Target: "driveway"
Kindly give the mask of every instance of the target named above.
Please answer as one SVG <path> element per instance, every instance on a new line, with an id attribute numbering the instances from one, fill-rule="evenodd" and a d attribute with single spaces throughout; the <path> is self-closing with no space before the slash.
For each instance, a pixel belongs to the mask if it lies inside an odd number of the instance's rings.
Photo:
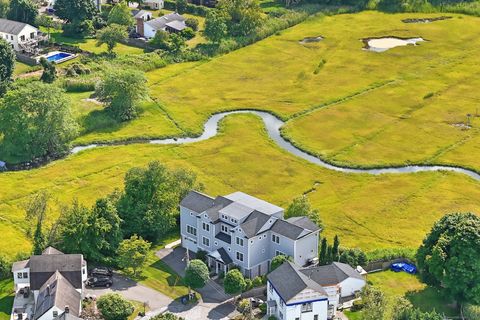
<path id="1" fill-rule="evenodd" d="M 112 287 L 108 288 L 86 288 L 86 294 L 94 295 L 98 297 L 105 294 L 114 292 L 121 294 L 125 299 L 132 300 L 143 302 L 147 302 L 151 310 L 159 309 L 169 305 L 174 301 L 172 299 L 157 291 L 136 282 L 120 274 L 114 274 Z"/>

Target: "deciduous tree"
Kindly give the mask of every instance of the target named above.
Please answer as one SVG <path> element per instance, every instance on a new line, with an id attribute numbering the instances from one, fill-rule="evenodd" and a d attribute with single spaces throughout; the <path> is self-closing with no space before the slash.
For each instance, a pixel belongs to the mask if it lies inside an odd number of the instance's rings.
<path id="1" fill-rule="evenodd" d="M 225 15 L 218 11 L 209 11 L 206 17 L 204 35 L 206 38 L 214 43 L 218 43 L 227 36 L 227 27 Z"/>
<path id="2" fill-rule="evenodd" d="M 417 261 L 422 279 L 429 285 L 435 286 L 458 301 L 463 302 L 470 302 L 476 304 L 480 304 L 480 260 L 480 218 L 474 214 L 470 213 L 454 213 L 446 215 L 435 223 L 429 234 L 425 238 L 417 253 Z"/>
<path id="3" fill-rule="evenodd" d="M 57 77 L 56 72 L 56 67 L 54 62 L 49 61 L 43 57 L 39 60 L 41 64 L 44 69 L 41 77 L 40 80 L 46 83 L 53 83 Z"/>
<path id="4" fill-rule="evenodd" d="M 97 32 L 97 41 L 96 46 L 100 46 L 106 43 L 108 52 L 111 54 L 113 53 L 113 50 L 117 44 L 128 39 L 128 33 L 126 27 L 123 25 L 115 24 L 111 24 Z"/>
<path id="5" fill-rule="evenodd" d="M 120 216 L 123 220 L 123 229 L 127 236 L 138 234 L 149 240 L 153 241 L 157 240 L 166 234 L 172 229 L 179 214 L 178 207 L 181 200 L 192 189 L 201 189 L 201 186 L 196 184 L 196 175 L 190 171 L 182 170 L 170 170 L 166 167 L 158 162 L 152 162 L 145 168 L 133 168 L 127 172 L 124 182 L 125 186 L 124 192 L 121 196 L 118 203 L 118 211 Z"/>
<path id="6" fill-rule="evenodd" d="M 383 292 L 376 288 L 368 285 L 362 289 L 361 296 L 362 301 L 364 306 L 362 314 L 362 320 L 384 320 L 387 302 Z"/>
<path id="7" fill-rule="evenodd" d="M 270 271 L 272 271 L 279 267 L 280 266 L 285 262 L 288 261 L 292 261 L 292 259 L 290 256 L 282 255 L 277 255 L 272 259 L 270 267 Z"/>
<path id="8" fill-rule="evenodd" d="M 136 235 L 132 235 L 129 239 L 126 239 L 121 242 L 117 251 L 117 262 L 120 268 L 128 271 L 132 271 L 133 275 L 137 275 L 138 270 L 145 264 L 146 258 L 151 245 L 148 241 L 144 240 Z"/>
<path id="9" fill-rule="evenodd" d="M 11 46 L 8 42 L 3 39 L 0 39 L 0 66 L 2 66 L 0 69 L 0 96 L 4 94 L 12 80 L 12 77 L 15 65 L 15 54 Z"/>
<path id="10" fill-rule="evenodd" d="M 10 0 L 9 8 L 7 14 L 8 19 L 26 23 L 30 24 L 34 24 L 36 18 L 38 14 L 38 9 L 36 4 L 31 0 Z"/>
<path id="11" fill-rule="evenodd" d="M 217 5 L 218 9 L 225 13 L 227 20 L 228 33 L 232 36 L 244 36 L 251 35 L 261 23 L 262 19 L 262 12 L 257 0 L 220 0 Z"/>
<path id="12" fill-rule="evenodd" d="M 94 1 L 90 0 L 56 0 L 54 5 L 55 13 L 59 18 L 67 21 L 68 22 L 72 22 L 76 20 L 82 22 L 88 20 L 92 20 L 97 12 Z"/>
<path id="13" fill-rule="evenodd" d="M 295 217 L 300 217 L 305 216 L 314 222 L 320 229 L 323 225 L 321 220 L 320 215 L 318 210 L 312 208 L 307 196 L 301 196 L 294 199 L 293 200 L 288 207 L 285 213 L 286 218 Z"/>
<path id="14" fill-rule="evenodd" d="M 3 103 L 0 107 L 0 130 L 3 134 L 3 147 L 6 152 L 14 157 L 25 160 L 46 156 L 58 156 L 68 151 L 71 140 L 77 136 L 78 126 L 72 115 L 68 100 L 63 90 L 57 87 L 37 82 L 33 82 L 18 87 L 18 89 L 10 91 L 5 95 Z"/>
<path id="15" fill-rule="evenodd" d="M 125 1 L 122 1 L 113 6 L 108 15 L 108 19 L 107 22 L 109 25 L 112 24 L 122 25 L 128 27 L 130 27 L 134 25 L 135 21 L 131 13 L 131 11 L 128 5 Z"/>
<path id="16" fill-rule="evenodd" d="M 185 284 L 194 289 L 204 287 L 209 279 L 209 272 L 208 268 L 203 261 L 197 259 L 193 259 L 195 260 L 190 261 L 185 271 L 185 276 L 184 278 Z"/>
<path id="17" fill-rule="evenodd" d="M 246 287 L 246 283 L 244 278 L 242 274 L 239 270 L 235 269 L 231 269 L 233 270 L 228 271 L 224 279 L 224 288 L 226 293 L 231 294 L 238 294 L 242 292 Z"/>
<path id="18" fill-rule="evenodd" d="M 35 255 L 40 255 L 46 247 L 47 241 L 46 241 L 43 229 L 43 224 L 47 216 L 48 209 L 48 205 L 50 198 L 49 193 L 44 190 L 42 190 L 32 195 L 28 201 L 25 206 L 26 220 L 30 222 L 31 221 L 36 220 L 36 224 L 35 229 L 33 236 L 33 248 L 32 253 Z"/>

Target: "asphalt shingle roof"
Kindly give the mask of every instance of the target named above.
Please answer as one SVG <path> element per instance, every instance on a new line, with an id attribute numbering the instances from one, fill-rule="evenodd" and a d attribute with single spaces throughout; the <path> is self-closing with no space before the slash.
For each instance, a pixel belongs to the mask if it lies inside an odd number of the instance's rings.
<path id="1" fill-rule="evenodd" d="M 267 276 L 268 279 L 282 299 L 287 303 L 287 302 L 305 289 L 309 288 L 327 297 L 328 295 L 323 287 L 302 273 L 294 263 L 290 262 L 285 262 L 280 266 L 269 274 Z"/>
<path id="2" fill-rule="evenodd" d="M 67 306 L 69 307 L 69 311 L 73 316 L 78 317 L 80 312 L 81 295 L 72 285 L 60 272 L 56 271 L 40 288 L 35 309 L 35 319 L 39 318 L 54 306 L 62 310 Z"/>
<path id="3" fill-rule="evenodd" d="M 214 199 L 202 193 L 195 191 L 191 191 L 181 200 L 180 205 L 191 210 L 195 212 L 200 213 L 204 211 L 213 206 L 213 201 Z"/>
<path id="4" fill-rule="evenodd" d="M 292 217 L 286 220 L 288 222 L 295 225 L 308 230 L 313 231 L 317 231 L 321 229 L 312 221 L 307 217 L 306 216 L 302 216 L 300 217 Z"/>
<path id="5" fill-rule="evenodd" d="M 308 268 L 302 269 L 301 272 L 319 284 L 323 286 L 328 286 L 335 285 L 340 283 L 346 279 L 351 277 L 363 280 L 363 277 L 355 270 L 350 266 L 343 263 L 335 262 L 329 265 L 319 266 Z"/>
<path id="6" fill-rule="evenodd" d="M 299 239 L 305 235 L 310 233 L 310 231 L 303 228 L 295 225 L 284 220 L 278 219 L 273 225 L 271 228 L 272 231 L 293 240 Z"/>
<path id="7" fill-rule="evenodd" d="M 250 214 L 240 226 L 248 238 L 254 237 L 268 221 L 268 220 L 272 217 L 256 210 Z"/>
<path id="8" fill-rule="evenodd" d="M 28 25 L 25 23 L 15 21 L 6 19 L 0 19 L 0 32 L 16 35 L 17 35 Z"/>
<path id="9" fill-rule="evenodd" d="M 43 255 L 33 255 L 30 259 L 29 263 L 30 269 L 30 286 L 32 290 L 39 290 L 42 286 L 57 270 L 61 272 L 62 276 L 66 278 L 75 288 L 82 288 L 82 270 L 83 258 L 81 254 L 47 254 Z"/>

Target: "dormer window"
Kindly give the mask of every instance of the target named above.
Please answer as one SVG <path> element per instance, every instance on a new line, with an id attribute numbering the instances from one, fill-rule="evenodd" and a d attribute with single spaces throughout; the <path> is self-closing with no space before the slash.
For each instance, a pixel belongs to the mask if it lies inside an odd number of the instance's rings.
<path id="1" fill-rule="evenodd" d="M 225 233 L 228 233 L 229 231 L 228 227 L 227 226 L 222 224 L 221 227 L 221 231 Z"/>
<path id="2" fill-rule="evenodd" d="M 237 222 L 237 220 L 232 218 L 231 221 L 231 222 L 236 224 Z"/>

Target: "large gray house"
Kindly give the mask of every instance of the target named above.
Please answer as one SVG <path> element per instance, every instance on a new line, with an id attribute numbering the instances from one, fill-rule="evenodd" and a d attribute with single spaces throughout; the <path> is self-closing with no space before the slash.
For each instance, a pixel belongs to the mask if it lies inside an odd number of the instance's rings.
<path id="1" fill-rule="evenodd" d="M 224 196 L 212 197 L 192 190 L 181 202 L 180 207 L 181 239 L 183 247 L 193 252 L 203 250 L 207 252 L 208 264 L 217 272 L 227 272 L 232 265 L 237 265 L 246 276 L 251 278 L 268 273 L 272 258 L 281 254 L 291 256 L 296 264 L 303 267 L 318 258 L 318 245 L 319 227 L 306 217 L 283 218 L 284 209 L 254 197 L 241 192 L 237 192 Z"/>

